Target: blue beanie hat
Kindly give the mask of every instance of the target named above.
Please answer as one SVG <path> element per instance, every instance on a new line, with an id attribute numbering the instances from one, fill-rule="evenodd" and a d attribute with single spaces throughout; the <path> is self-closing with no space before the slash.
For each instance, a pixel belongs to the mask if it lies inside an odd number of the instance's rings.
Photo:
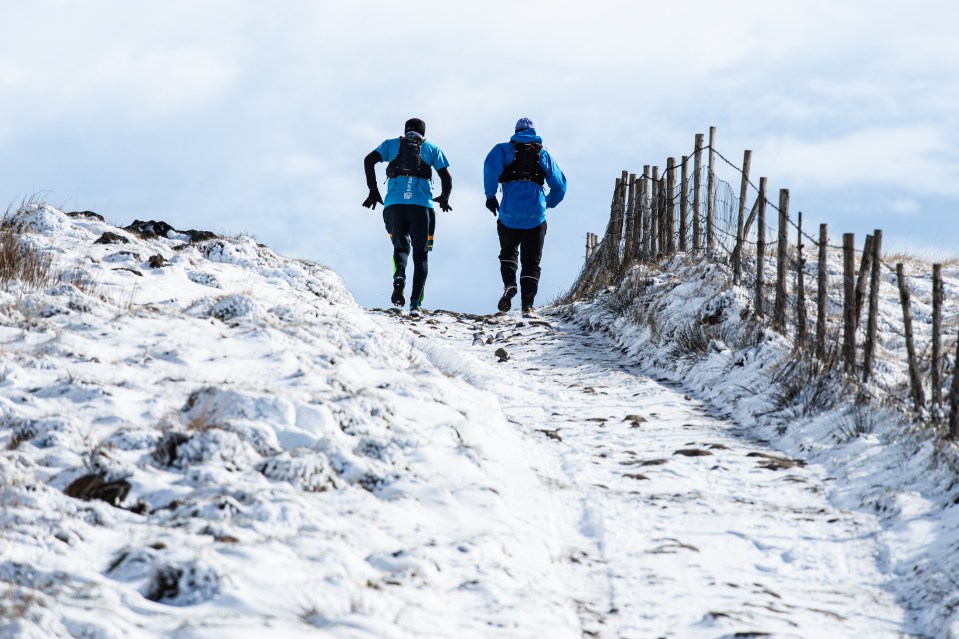
<path id="1" fill-rule="evenodd" d="M 535 129 L 535 125 L 531 119 L 524 117 L 516 122 L 515 128 L 515 132 L 519 132 L 528 129 Z"/>

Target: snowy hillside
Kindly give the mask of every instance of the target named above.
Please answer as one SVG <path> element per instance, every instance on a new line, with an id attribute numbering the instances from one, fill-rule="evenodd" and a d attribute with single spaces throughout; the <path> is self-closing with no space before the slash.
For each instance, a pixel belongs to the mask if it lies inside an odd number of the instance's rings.
<path id="1" fill-rule="evenodd" d="M 494 596 L 469 586 L 481 575 L 498 597 L 519 603 L 527 583 L 549 578 L 548 548 L 536 541 L 530 526 L 541 518 L 540 506 L 528 498 L 533 477 L 518 459 L 516 437 L 490 397 L 437 370 L 401 335 L 385 330 L 352 302 L 339 277 L 321 267 L 278 257 L 248 237 L 189 244 L 187 236 L 143 239 L 92 218 L 70 218 L 46 206 L 11 219 L 28 243 L 56 253 L 56 265 L 82 272 L 85 292 L 68 283 L 39 292 L 5 291 L 2 295 L 2 324 L 3 498 L 0 574 L 5 636 L 56 637 L 264 636 L 410 636 L 474 627 L 484 600 Z M 90 474 L 114 487 L 107 501 L 73 499 L 62 492 Z M 504 609 L 502 623 L 547 628 L 563 622 L 563 611 L 541 606 L 514 623 Z M 106 232 L 118 234 L 125 243 L 94 244 Z M 145 263 L 155 254 L 169 261 L 157 269 Z M 508 566 L 495 559 L 502 554 L 522 558 Z M 498 527 L 510 534 L 490 537 Z"/>
<path id="2" fill-rule="evenodd" d="M 724 343 L 710 343 L 700 358 L 680 359 L 606 296 L 567 310 L 567 319 L 527 322 L 510 315 L 474 316 L 438 310 L 420 321 L 357 307 L 337 275 L 315 264 L 282 258 L 248 237 L 220 238 L 143 222 L 121 230 L 89 214 L 70 216 L 46 206 L 27 206 L 6 220 L 19 241 L 52 258 L 57 280 L 35 288 L 13 279 L 0 294 L 0 473 L 3 483 L 0 516 L 0 637 L 48 638 L 391 637 L 880 637 L 949 636 L 953 602 L 955 528 L 951 478 L 932 469 L 932 446 L 913 452 L 886 430 L 846 438 L 837 446 L 822 422 L 787 430 L 754 415 L 769 403 L 768 369 L 785 355 L 774 337 L 746 352 L 743 362 Z M 713 299 L 708 282 L 671 293 L 672 322 L 689 322 Z M 754 387 L 754 397 L 730 389 Z"/>

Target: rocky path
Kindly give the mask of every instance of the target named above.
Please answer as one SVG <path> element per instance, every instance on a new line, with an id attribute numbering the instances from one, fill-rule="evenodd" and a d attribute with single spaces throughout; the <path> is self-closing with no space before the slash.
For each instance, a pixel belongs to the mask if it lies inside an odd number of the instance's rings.
<path id="1" fill-rule="evenodd" d="M 750 436 L 749 427 L 717 418 L 681 389 L 661 384 L 627 362 L 605 338 L 553 320 L 525 322 L 515 316 L 470 316 L 438 311 L 418 320 L 385 314 L 385 321 L 407 325 L 416 346 L 440 340 L 476 360 L 488 374 L 473 382 L 496 395 L 506 416 L 524 436 L 527 458 L 541 480 L 553 519 L 542 522 L 541 535 L 562 550 L 555 555 L 556 575 L 576 612 L 583 637 L 703 638 L 740 637 L 902 637 L 903 612 L 886 589 L 875 542 L 876 524 L 870 517 L 834 508 L 828 498 L 831 480 L 821 468 L 779 454 L 768 444 Z"/>

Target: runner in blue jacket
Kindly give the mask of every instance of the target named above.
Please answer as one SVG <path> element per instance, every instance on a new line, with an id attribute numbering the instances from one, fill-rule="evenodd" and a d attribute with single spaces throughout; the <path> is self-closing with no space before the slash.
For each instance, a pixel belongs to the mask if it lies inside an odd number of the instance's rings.
<path id="1" fill-rule="evenodd" d="M 412 249 L 414 268 L 410 302 L 410 315 L 418 315 L 424 297 L 428 268 L 428 252 L 432 249 L 435 224 L 434 201 L 445 212 L 453 210 L 449 204 L 452 182 L 448 169 L 449 163 L 440 148 L 425 138 L 425 121 L 414 117 L 405 123 L 404 136 L 383 141 L 379 147 L 365 157 L 364 166 L 370 196 L 361 205 L 374 210 L 377 203 L 384 204 L 383 217 L 385 226 L 393 245 L 393 289 L 391 301 L 394 306 L 402 307 L 405 303 L 404 293 L 407 263 Z M 386 170 L 388 181 L 386 203 L 381 197 L 376 183 L 375 164 L 385 161 L 389 163 Z M 432 198 L 432 169 L 436 169 L 441 181 L 441 195 Z"/>
<path id="2" fill-rule="evenodd" d="M 512 298 L 517 294 L 516 273 L 521 260 L 520 285 L 523 317 L 535 317 L 534 303 L 541 271 L 540 265 L 547 226 L 545 210 L 556 207 L 563 199 L 566 191 L 566 178 L 555 161 L 543 146 L 541 137 L 537 135 L 533 121 L 522 117 L 516 124 L 515 133 L 509 141 L 495 145 L 487 156 L 484 165 L 484 185 L 487 208 L 495 215 L 499 214 L 497 227 L 501 250 L 499 255 L 504 291 L 498 303 L 498 309 L 503 312 L 510 311 Z M 496 200 L 498 185 L 502 183 L 502 204 Z M 544 184 L 550 188 L 545 192 Z"/>

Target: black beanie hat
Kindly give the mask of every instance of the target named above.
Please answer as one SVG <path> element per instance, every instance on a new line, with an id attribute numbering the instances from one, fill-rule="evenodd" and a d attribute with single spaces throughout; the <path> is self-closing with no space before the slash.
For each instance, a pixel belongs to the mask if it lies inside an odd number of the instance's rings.
<path id="1" fill-rule="evenodd" d="M 425 137 L 426 126 L 424 121 L 418 118 L 412 118 L 406 121 L 404 129 L 404 133 L 407 133 L 411 131 L 414 131 Z"/>

